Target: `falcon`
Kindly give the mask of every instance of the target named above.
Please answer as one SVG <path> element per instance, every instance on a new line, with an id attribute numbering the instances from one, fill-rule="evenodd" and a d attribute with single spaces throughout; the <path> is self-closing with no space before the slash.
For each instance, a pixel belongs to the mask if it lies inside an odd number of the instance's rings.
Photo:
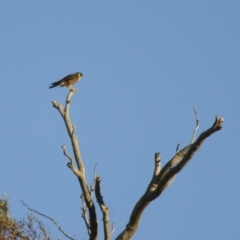
<path id="1" fill-rule="evenodd" d="M 72 89 L 72 85 L 79 81 L 83 76 L 83 74 L 79 72 L 76 72 L 76 73 L 68 75 L 62 79 L 56 82 L 53 82 L 49 87 L 49 88 L 53 88 L 59 86 L 63 87 L 64 86 L 69 87 L 67 88 Z"/>

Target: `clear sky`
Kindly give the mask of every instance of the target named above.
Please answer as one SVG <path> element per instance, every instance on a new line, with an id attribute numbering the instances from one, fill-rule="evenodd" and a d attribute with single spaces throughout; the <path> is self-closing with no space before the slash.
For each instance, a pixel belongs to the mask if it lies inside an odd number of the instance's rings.
<path id="1" fill-rule="evenodd" d="M 28 213 L 19 201 L 23 200 L 32 207 L 55 218 L 67 233 L 80 239 L 87 236 L 80 209 L 80 189 L 76 178 L 66 166 L 67 160 L 62 153 L 61 145 L 65 143 L 70 154 L 71 146 L 61 116 L 52 106 L 51 101 L 56 100 L 63 103 L 68 92 L 66 88 L 48 89 L 49 84 L 71 73 L 79 71 L 85 75 L 77 85 L 78 91 L 73 97 L 71 107 L 72 121 L 76 126 L 89 185 L 92 183 L 94 164 L 98 163 L 97 172 L 102 178 L 102 195 L 110 210 L 110 220 L 115 222 L 114 238 L 122 231 L 128 220 L 133 206 L 146 189 L 153 173 L 154 153 L 161 152 L 163 165 L 173 156 L 178 142 L 184 147 L 190 141 L 195 124 L 193 108 L 197 109 L 200 122 L 200 128 L 198 134 L 211 126 L 216 115 L 225 118 L 223 129 L 205 141 L 202 147 L 169 188 L 147 208 L 142 217 L 139 229 L 133 239 L 144 240 L 148 239 L 211 240 L 239 239 L 240 229 L 239 147 L 240 89 L 240 2 L 235 0 L 174 1 L 0 1 L 0 25 L 1 133 L 0 194 L 6 192 L 10 200 L 12 216 L 21 220 Z M 53 239 L 64 238 L 49 221 L 42 219 L 50 228 Z M 102 239 L 102 217 L 98 209 L 100 239 Z"/>

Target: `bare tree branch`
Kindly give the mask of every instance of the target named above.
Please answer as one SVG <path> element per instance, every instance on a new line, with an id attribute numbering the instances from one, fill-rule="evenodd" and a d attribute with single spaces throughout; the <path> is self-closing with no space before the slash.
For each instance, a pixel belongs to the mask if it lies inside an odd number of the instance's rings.
<path id="1" fill-rule="evenodd" d="M 90 191 L 88 188 L 88 186 L 85 175 L 85 171 L 83 162 L 81 157 L 80 150 L 77 137 L 75 134 L 75 127 L 72 125 L 69 114 L 71 98 L 76 91 L 75 89 L 71 89 L 68 94 L 66 99 L 65 108 L 63 109 L 62 105 L 56 101 L 52 101 L 53 107 L 57 109 L 62 117 L 66 126 L 69 137 L 70 137 L 73 149 L 75 161 L 77 165 L 78 170 L 74 167 L 72 159 L 69 154 L 68 155 L 64 146 L 63 148 L 64 154 L 70 161 L 67 165 L 74 173 L 77 177 L 81 187 L 83 193 L 84 201 L 88 209 L 89 213 L 89 221 L 90 231 L 88 230 L 90 240 L 96 240 L 97 238 L 97 232 L 98 226 L 96 214 L 95 206 L 92 199 Z"/>
<path id="2" fill-rule="evenodd" d="M 50 217 L 31 208 L 21 200 L 20 203 L 21 201 L 23 205 L 27 207 L 27 209 L 38 214 L 39 215 L 40 215 L 48 219 L 54 223 L 58 228 L 58 229 L 63 235 L 69 239 L 74 240 L 76 240 L 76 238 L 73 238 L 71 237 L 63 231 L 61 227 L 57 222 L 57 221 Z"/>
<path id="3" fill-rule="evenodd" d="M 138 228 L 139 223 L 142 213 L 149 203 L 161 195 L 164 190 L 173 183 L 177 175 L 191 159 L 195 153 L 200 147 L 205 139 L 222 128 L 223 118 L 216 117 L 214 124 L 209 129 L 205 131 L 195 140 L 196 134 L 199 127 L 199 122 L 196 109 L 194 109 L 196 124 L 190 144 L 180 150 L 179 149 L 180 144 L 177 145 L 175 155 L 167 162 L 163 168 L 161 166 L 161 160 L 160 153 L 155 153 L 154 169 L 152 178 L 145 192 L 133 208 L 129 221 L 125 228 L 116 239 L 119 240 L 128 240 L 133 236 Z M 85 176 L 85 171 L 81 156 L 77 138 L 75 134 L 75 126 L 72 125 L 69 115 L 71 98 L 76 91 L 77 90 L 71 89 L 66 99 L 65 107 L 55 101 L 52 102 L 54 107 L 58 110 L 64 121 L 73 147 L 74 157 L 77 167 L 74 166 L 73 158 L 67 153 L 65 146 L 62 146 L 64 155 L 69 159 L 68 166 L 78 178 L 82 191 L 81 200 L 82 198 L 82 217 L 84 220 L 89 236 L 90 240 L 97 240 L 97 232 L 98 226 L 95 207 L 92 198 L 93 191 L 95 190 L 95 195 L 103 216 L 104 239 L 109 240 L 115 228 L 112 224 L 112 231 L 110 231 L 108 209 L 103 200 L 100 189 L 100 183 L 101 179 L 96 174 L 96 165 L 94 169 L 94 178 L 93 183 L 89 188 Z"/>
<path id="4" fill-rule="evenodd" d="M 159 171 L 154 170 L 154 174 L 152 179 L 146 191 L 136 204 L 132 212 L 128 223 L 126 227 L 118 236 L 115 240 L 127 240 L 131 238 L 137 230 L 142 212 L 143 212 L 150 202 L 160 196 L 164 189 L 172 183 L 175 178 L 176 174 L 179 173 L 190 160 L 194 154 L 200 147 L 204 140 L 212 134 L 221 129 L 224 119 L 216 117 L 215 121 L 212 126 L 207 130 L 202 133 L 195 142 L 184 148 L 177 153 L 163 168 L 156 177 L 155 173 Z M 155 170 L 156 168 L 156 154 L 155 156 Z"/>
<path id="5" fill-rule="evenodd" d="M 69 114 L 70 108 L 70 104 L 71 98 L 75 92 L 73 89 L 71 89 L 68 94 L 66 100 L 65 108 L 63 111 L 63 108 L 61 104 L 56 102 L 57 101 L 52 101 L 53 107 L 55 107 L 60 113 L 63 118 L 64 121 L 68 132 L 68 134 L 71 140 L 74 152 L 76 162 L 78 166 L 79 170 L 81 170 L 84 175 L 85 175 L 84 165 L 83 164 L 80 152 L 80 149 L 78 145 L 78 141 L 76 136 L 74 132 L 74 127 L 72 126 Z"/>
<path id="6" fill-rule="evenodd" d="M 111 232 L 110 233 L 109 221 L 109 217 L 108 208 L 104 203 L 101 193 L 100 188 L 100 184 L 101 180 L 100 177 L 97 177 L 96 180 L 95 192 L 97 201 L 101 210 L 103 215 L 103 219 L 104 235 L 104 240 L 110 240 Z"/>

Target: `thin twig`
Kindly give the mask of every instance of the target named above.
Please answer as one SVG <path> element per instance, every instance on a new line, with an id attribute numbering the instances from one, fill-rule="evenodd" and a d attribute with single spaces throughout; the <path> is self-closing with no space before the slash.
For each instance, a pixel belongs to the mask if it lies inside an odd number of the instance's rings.
<path id="1" fill-rule="evenodd" d="M 113 221 L 111 228 L 110 236 L 114 233 L 115 229 L 115 225 Z"/>
<path id="2" fill-rule="evenodd" d="M 84 202 L 84 197 L 82 193 L 80 197 L 82 201 L 82 206 L 81 211 L 82 209 L 82 215 L 81 215 L 84 220 L 89 236 L 91 233 L 90 225 L 87 217 L 87 212 L 88 208 L 86 206 Z"/>
<path id="3" fill-rule="evenodd" d="M 96 163 L 94 167 L 94 174 L 93 183 L 94 184 L 90 185 L 90 191 L 91 197 L 92 197 L 94 190 L 95 192 L 95 187 L 97 175 L 96 171 L 97 163 Z"/>
<path id="4" fill-rule="evenodd" d="M 195 115 L 196 123 L 196 124 L 192 138 L 190 143 L 191 145 L 194 141 L 196 136 L 196 133 L 199 127 L 199 119 L 198 118 L 196 109 L 194 108 L 193 110 Z"/>
<path id="5" fill-rule="evenodd" d="M 180 143 L 178 143 L 176 149 L 176 154 L 177 154 L 179 149 Z"/>
<path id="6" fill-rule="evenodd" d="M 40 215 L 48 219 L 54 223 L 58 228 L 58 229 L 63 235 L 69 239 L 74 240 L 76 240 L 76 238 L 73 238 L 71 237 L 63 231 L 61 227 L 57 222 L 58 221 L 56 221 L 52 218 L 46 215 L 35 210 L 31 208 L 21 200 L 20 203 L 21 201 L 23 205 L 27 207 L 27 209 L 38 214 L 39 215 Z"/>

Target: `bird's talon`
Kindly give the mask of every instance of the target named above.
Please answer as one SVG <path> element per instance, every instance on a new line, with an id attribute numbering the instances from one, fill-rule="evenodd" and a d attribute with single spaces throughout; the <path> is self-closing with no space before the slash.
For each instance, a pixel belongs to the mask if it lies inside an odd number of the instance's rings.
<path id="1" fill-rule="evenodd" d="M 70 91 L 74 93 L 77 92 L 78 89 L 76 88 L 71 88 Z"/>

